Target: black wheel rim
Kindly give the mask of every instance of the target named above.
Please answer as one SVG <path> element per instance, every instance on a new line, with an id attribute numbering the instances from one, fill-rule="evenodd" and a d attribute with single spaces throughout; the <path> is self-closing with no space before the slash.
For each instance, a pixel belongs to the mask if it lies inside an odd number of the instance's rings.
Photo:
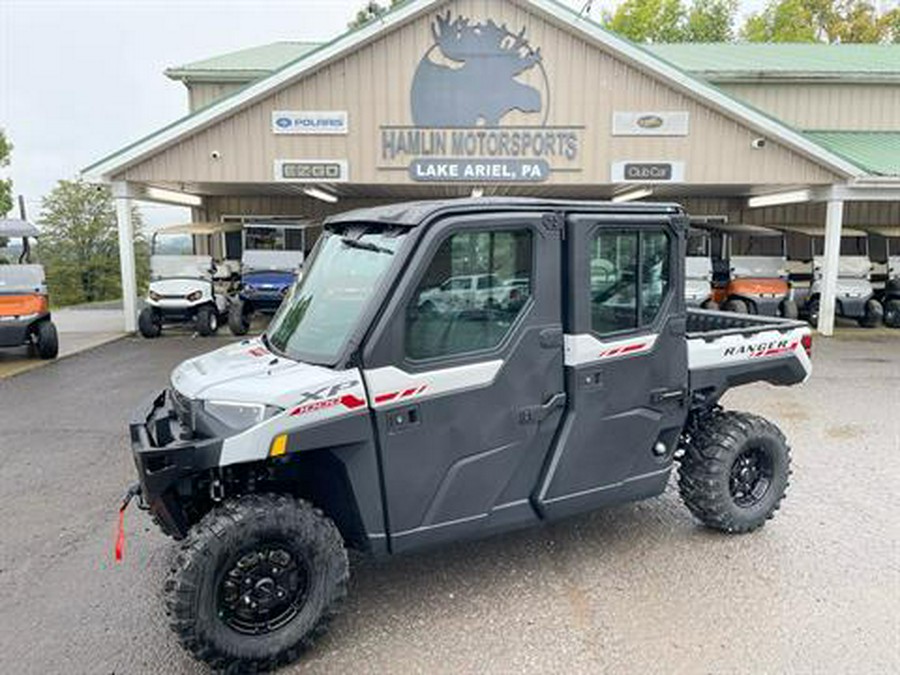
<path id="1" fill-rule="evenodd" d="M 736 458 L 731 468 L 729 486 L 732 498 L 737 506 L 744 508 L 749 508 L 758 504 L 769 491 L 774 473 L 772 459 L 770 453 L 761 447 L 754 447 L 746 450 Z"/>
<path id="2" fill-rule="evenodd" d="M 242 634 L 263 635 L 277 631 L 291 622 L 302 610 L 307 598 L 310 579 L 309 566 L 305 558 L 289 547 L 279 544 L 266 544 L 242 553 L 226 572 L 219 585 L 217 601 L 219 618 L 229 627 Z"/>

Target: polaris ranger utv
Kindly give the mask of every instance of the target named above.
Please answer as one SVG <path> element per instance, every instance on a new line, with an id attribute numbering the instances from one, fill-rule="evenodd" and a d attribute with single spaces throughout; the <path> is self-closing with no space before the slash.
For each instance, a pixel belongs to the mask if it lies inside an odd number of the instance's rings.
<path id="1" fill-rule="evenodd" d="M 259 669 L 290 661 L 322 630 L 348 586 L 348 546 L 378 557 L 550 521 L 604 506 L 651 497 L 664 492 L 675 460 L 680 462 L 679 491 L 693 515 L 707 526 L 732 534 L 753 531 L 770 519 L 782 500 L 790 473 L 789 445 L 775 425 L 753 414 L 723 411 L 717 403 L 729 387 L 760 381 L 786 386 L 804 381 L 810 374 L 811 331 L 807 324 L 785 319 L 686 309 L 683 292 L 687 216 L 675 205 L 589 203 L 502 198 L 405 204 L 346 213 L 327 220 L 302 279 L 292 288 L 265 334 L 187 361 L 174 370 L 169 388 L 153 395 L 134 415 L 129 430 L 140 483 L 131 489 L 165 533 L 181 541 L 165 589 L 168 616 L 185 649 L 216 667 Z M 515 302 L 486 296 L 481 304 L 435 303 L 425 311 L 422 297 L 433 298 L 449 277 L 492 275 L 516 287 Z"/>

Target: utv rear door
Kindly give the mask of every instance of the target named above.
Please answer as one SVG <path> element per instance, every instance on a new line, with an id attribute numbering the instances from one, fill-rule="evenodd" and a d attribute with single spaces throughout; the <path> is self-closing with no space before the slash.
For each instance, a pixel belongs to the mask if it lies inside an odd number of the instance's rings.
<path id="1" fill-rule="evenodd" d="M 650 496 L 664 489 L 679 435 L 687 413 L 688 374 L 683 290 L 683 224 L 680 216 L 629 214 L 572 215 L 567 223 L 566 330 L 566 382 L 570 405 L 535 499 L 547 517 L 557 517 L 607 504 Z"/>
<path id="2" fill-rule="evenodd" d="M 553 215 L 545 220 L 539 212 L 451 216 L 433 225 L 421 237 L 417 250 L 363 351 L 365 379 L 376 420 L 391 549 L 395 552 L 536 520 L 537 516 L 529 500 L 565 405 L 561 313 L 561 237 Z M 466 301 L 446 283 L 448 279 L 468 276 L 480 281 L 475 303 Z"/>

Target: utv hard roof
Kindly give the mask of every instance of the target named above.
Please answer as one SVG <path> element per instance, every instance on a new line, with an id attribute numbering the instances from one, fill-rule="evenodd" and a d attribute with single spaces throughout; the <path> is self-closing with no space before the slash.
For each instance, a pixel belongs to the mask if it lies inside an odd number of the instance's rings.
<path id="1" fill-rule="evenodd" d="M 758 225 L 735 223 L 725 223 L 723 224 L 709 225 L 708 228 L 717 230 L 727 234 L 745 234 L 763 237 L 769 236 L 774 237 L 780 237 L 784 236 L 784 232 L 780 230 Z"/>
<path id="2" fill-rule="evenodd" d="M 613 214 L 654 214 L 667 215 L 683 213 L 682 207 L 673 203 L 616 203 L 604 201 L 554 200 L 534 198 L 506 197 L 490 197 L 408 202 L 348 211 L 328 218 L 324 221 L 324 225 L 333 225 L 365 222 L 390 224 L 406 227 L 415 227 L 435 217 L 461 213 L 469 213 L 524 210 L 572 211 Z"/>

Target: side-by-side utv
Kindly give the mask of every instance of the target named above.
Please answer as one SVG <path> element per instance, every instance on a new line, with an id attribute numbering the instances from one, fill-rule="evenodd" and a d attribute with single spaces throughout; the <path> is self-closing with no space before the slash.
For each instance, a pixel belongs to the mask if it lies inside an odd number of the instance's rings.
<path id="1" fill-rule="evenodd" d="M 893 328 L 900 328 L 900 228 L 883 228 L 870 234 L 869 241 L 874 268 L 872 281 L 875 289 L 876 297 L 882 304 L 884 311 L 884 325 Z"/>
<path id="2" fill-rule="evenodd" d="M 883 308 L 878 300 L 871 280 L 873 265 L 869 255 L 868 234 L 863 231 L 845 227 L 841 236 L 835 310 L 837 316 L 854 319 L 863 327 L 871 328 L 880 325 L 883 319 Z M 800 239 L 799 259 L 790 263 L 790 275 L 801 316 L 805 317 L 811 325 L 816 326 L 819 318 L 824 261 L 825 236 L 822 230 L 800 227 L 792 227 L 788 230 Z"/>
<path id="3" fill-rule="evenodd" d="M 31 240 L 39 235 L 38 229 L 27 221 L 15 219 L 0 219 L 0 242 L 6 242 L 7 246 L 0 249 L 0 348 L 28 346 L 33 353 L 44 359 L 52 359 L 58 355 L 58 337 L 56 328 L 51 319 L 48 294 L 43 266 L 30 263 Z"/>

